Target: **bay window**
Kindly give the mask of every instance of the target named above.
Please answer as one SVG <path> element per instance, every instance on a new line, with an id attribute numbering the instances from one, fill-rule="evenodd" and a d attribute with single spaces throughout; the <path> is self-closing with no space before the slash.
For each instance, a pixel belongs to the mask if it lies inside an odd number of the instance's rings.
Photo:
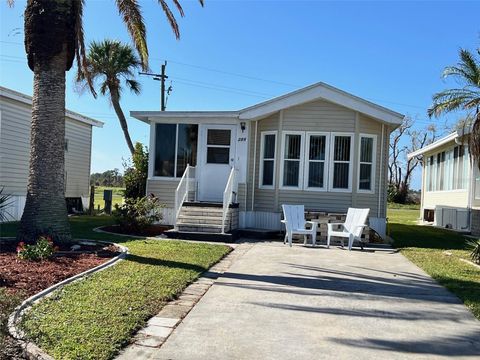
<path id="1" fill-rule="evenodd" d="M 153 175 L 156 177 L 182 177 L 187 165 L 195 166 L 197 157 L 198 125 L 194 124 L 155 124 L 154 163 Z"/>
<path id="2" fill-rule="evenodd" d="M 301 179 L 303 167 L 303 132 L 287 132 L 283 135 L 282 158 L 283 162 L 282 165 L 283 169 L 282 174 L 282 179 L 281 186 L 287 188 L 301 188 Z"/>
<path id="3" fill-rule="evenodd" d="M 361 192 L 374 192 L 374 179 L 375 165 L 376 143 L 376 136 L 372 135 L 363 135 L 363 133 L 360 137 L 359 151 L 358 190 Z"/>
<path id="4" fill-rule="evenodd" d="M 307 133 L 305 157 L 306 161 L 305 170 L 305 183 L 304 185 L 306 189 L 317 190 L 326 190 L 326 167 L 325 165 L 327 157 L 328 145 L 328 134 L 324 133 Z"/>
<path id="5" fill-rule="evenodd" d="M 261 133 L 261 152 L 260 175 L 260 187 L 265 188 L 273 188 L 275 183 L 275 168 L 276 160 L 275 162 L 276 144 L 276 131 L 269 131 Z"/>
<path id="6" fill-rule="evenodd" d="M 330 188 L 335 191 L 347 191 L 351 190 L 351 167 L 353 134 L 332 134 L 332 150 L 331 161 L 332 171 L 330 182 Z"/>

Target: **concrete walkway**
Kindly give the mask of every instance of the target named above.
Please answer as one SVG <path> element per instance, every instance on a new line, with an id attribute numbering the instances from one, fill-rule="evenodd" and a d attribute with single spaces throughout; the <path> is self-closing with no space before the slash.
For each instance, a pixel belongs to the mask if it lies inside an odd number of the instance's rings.
<path id="1" fill-rule="evenodd" d="M 154 354 L 153 359 L 191 360 L 204 359 L 371 359 L 438 358 L 442 357 L 467 358 L 480 357 L 480 324 L 460 301 L 400 254 L 388 251 L 366 252 L 296 246 L 290 248 L 278 243 L 261 243 L 255 245 L 232 265 L 228 272 L 218 279 L 167 340 Z"/>

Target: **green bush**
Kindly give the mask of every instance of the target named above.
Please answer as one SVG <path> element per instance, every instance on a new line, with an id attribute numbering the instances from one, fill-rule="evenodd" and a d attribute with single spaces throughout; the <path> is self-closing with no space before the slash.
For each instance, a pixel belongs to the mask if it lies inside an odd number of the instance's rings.
<path id="1" fill-rule="evenodd" d="M 470 253 L 471 258 L 474 263 L 480 264 L 480 239 L 476 239 L 478 240 L 471 240 L 467 243 L 471 246 L 472 250 L 471 255 Z"/>
<path id="2" fill-rule="evenodd" d="M 20 242 L 17 247 L 17 255 L 20 259 L 24 260 L 35 261 L 42 261 L 47 259 L 51 257 L 57 249 L 54 245 L 51 236 L 40 236 L 35 244 L 31 245 Z"/>
<path id="3" fill-rule="evenodd" d="M 125 169 L 124 173 L 125 193 L 125 198 L 131 198 L 136 199 L 144 197 L 146 194 L 146 184 L 148 173 L 148 160 L 149 154 L 147 148 L 140 143 L 135 143 L 135 151 L 130 162 L 125 162 L 124 165 Z"/>
<path id="4" fill-rule="evenodd" d="M 140 233 L 155 222 L 161 219 L 160 209 L 161 207 L 157 198 L 152 196 L 146 196 L 138 199 L 130 198 L 126 198 L 124 204 L 120 206 L 116 203 L 113 214 L 117 223 L 124 232 L 131 233 Z"/>

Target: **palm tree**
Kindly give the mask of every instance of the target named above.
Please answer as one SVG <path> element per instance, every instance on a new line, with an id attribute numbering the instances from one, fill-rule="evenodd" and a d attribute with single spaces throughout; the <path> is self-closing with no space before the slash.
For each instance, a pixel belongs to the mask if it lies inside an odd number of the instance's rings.
<path id="1" fill-rule="evenodd" d="M 126 119 L 120 105 L 120 100 L 122 89 L 121 79 L 125 84 L 134 94 L 140 94 L 140 84 L 133 79 L 135 70 L 141 67 L 141 62 L 136 56 L 133 48 L 118 41 L 108 39 L 101 42 L 91 42 L 87 56 L 88 64 L 88 71 L 94 84 L 96 80 L 100 80 L 100 92 L 103 96 L 109 93 L 110 99 L 118 118 L 131 154 L 133 155 L 134 151 L 134 147 L 128 131 L 128 127 Z M 77 79 L 84 85 L 89 85 L 84 77 Z"/>
<path id="2" fill-rule="evenodd" d="M 461 87 L 449 89 L 436 93 L 433 97 L 433 104 L 428 110 L 428 115 L 438 117 L 443 114 L 455 111 L 462 111 L 466 113 L 466 123 L 473 122 L 469 139 L 469 151 L 473 158 L 477 160 L 480 166 L 480 132 L 480 58 L 476 58 L 472 52 L 464 49 L 460 49 L 459 54 L 460 59 L 459 63 L 454 66 L 445 67 L 442 77 L 455 79 Z M 480 48 L 476 51 L 480 57 Z"/>
<path id="3" fill-rule="evenodd" d="M 65 91 L 65 73 L 71 68 L 75 57 L 79 73 L 86 79 L 93 92 L 93 86 L 88 69 L 85 51 L 83 27 L 82 23 L 84 0 L 28 0 L 24 15 L 25 46 L 29 68 L 34 72 L 34 82 L 32 110 L 30 165 L 26 202 L 17 237 L 25 241 L 34 241 L 40 233 L 51 233 L 57 240 L 70 241 L 71 237 L 64 194 Z M 144 20 L 138 0 L 114 0 L 140 58 L 143 69 L 148 69 L 148 53 Z M 166 0 L 158 0 L 176 37 L 180 36 L 178 24 Z M 180 15 L 185 16 L 179 0 L 172 0 Z M 7 0 L 11 5 L 15 0 Z M 199 0 L 202 6 L 204 0 Z"/>

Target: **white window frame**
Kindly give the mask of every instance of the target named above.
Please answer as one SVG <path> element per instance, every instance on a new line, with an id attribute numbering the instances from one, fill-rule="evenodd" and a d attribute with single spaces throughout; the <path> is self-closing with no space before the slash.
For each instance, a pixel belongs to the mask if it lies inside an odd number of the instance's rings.
<path id="1" fill-rule="evenodd" d="M 260 164 L 258 184 L 260 189 L 275 189 L 276 171 L 277 147 L 278 131 L 262 131 L 261 134 L 260 157 Z M 272 185 L 263 185 L 263 181 L 264 161 L 267 160 L 273 160 L 269 158 L 265 160 L 264 155 L 265 137 L 267 135 L 275 135 L 274 147 L 273 168 L 273 172 Z"/>
<path id="2" fill-rule="evenodd" d="M 281 153 L 280 162 L 281 160 L 280 169 L 280 176 L 279 189 L 290 190 L 303 190 L 303 183 L 304 161 L 305 135 L 305 131 L 282 131 Z M 298 186 L 283 186 L 284 175 L 285 151 L 285 144 L 287 135 L 300 135 L 300 148 L 299 171 L 299 175 Z"/>
<path id="3" fill-rule="evenodd" d="M 328 185 L 329 183 L 328 192 L 352 192 L 353 165 L 354 157 L 355 142 L 354 133 L 346 132 L 331 132 L 330 146 L 329 169 L 329 180 Z M 341 137 L 343 136 L 347 136 L 351 138 L 350 153 L 349 168 L 348 189 L 336 188 L 333 187 L 334 167 L 334 155 L 335 137 Z"/>
<path id="4" fill-rule="evenodd" d="M 329 173 L 329 168 L 330 138 L 331 134 L 328 132 L 306 132 L 305 135 L 304 165 L 304 179 L 303 186 L 304 190 L 309 191 L 313 191 L 324 192 L 328 191 Z M 310 140 L 311 136 L 325 136 L 325 159 L 323 160 L 324 164 L 324 179 L 322 188 L 318 187 L 308 187 L 309 173 L 309 167 L 310 161 L 315 162 L 321 162 L 321 160 L 309 160 L 310 144 Z"/>
<path id="5" fill-rule="evenodd" d="M 375 192 L 376 163 L 377 145 L 377 135 L 371 134 L 361 133 L 360 135 L 359 133 L 358 155 L 357 181 L 357 192 L 360 193 L 374 194 Z M 371 164 L 371 190 L 360 189 L 360 170 L 361 164 Z M 373 139 L 372 150 L 372 162 L 361 162 L 361 148 L 362 138 L 369 138 Z"/>

